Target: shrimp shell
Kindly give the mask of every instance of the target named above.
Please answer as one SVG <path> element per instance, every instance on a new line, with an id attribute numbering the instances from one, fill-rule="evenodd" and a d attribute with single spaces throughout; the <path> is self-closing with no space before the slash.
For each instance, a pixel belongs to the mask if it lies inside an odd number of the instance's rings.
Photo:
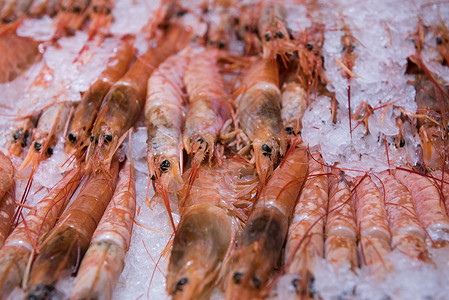
<path id="1" fill-rule="evenodd" d="M 70 299 L 111 299 L 113 291 L 124 266 L 124 259 L 129 247 L 136 206 L 135 171 L 132 161 L 129 158 L 120 172 L 117 186 L 110 202 L 106 209 L 104 214 L 93 235 L 91 243 L 84 257 L 79 270 L 72 290 Z"/>
<path id="2" fill-rule="evenodd" d="M 324 248 L 323 244 L 324 240 L 324 218 L 328 204 L 328 179 L 323 166 L 323 160 L 319 152 L 311 152 L 312 157 L 309 160 L 309 172 L 308 177 L 301 192 L 301 195 L 295 207 L 290 225 L 289 226 L 285 250 L 286 274 L 293 274 L 299 276 L 300 285 L 296 278 L 293 284 L 298 293 L 302 294 L 309 289 L 308 285 L 313 276 L 316 257 L 323 257 Z"/>
<path id="3" fill-rule="evenodd" d="M 394 175 L 410 192 L 413 198 L 413 202 L 419 219 L 421 223 L 428 233 L 431 240 L 444 244 L 449 241 L 449 219 L 444 208 L 444 204 L 440 199 L 440 195 L 437 189 L 430 180 L 423 176 L 415 173 L 411 170 L 396 170 Z"/>
<path id="4" fill-rule="evenodd" d="M 238 242 L 238 246 L 233 254 L 231 271 L 226 281 L 225 299 L 252 299 L 259 296 L 261 290 L 268 280 L 270 275 L 279 259 L 288 229 L 288 222 L 303 184 L 307 177 L 307 153 L 304 146 L 293 150 L 285 159 L 282 165 L 276 169 L 263 190 L 248 220 L 244 230 Z"/>
<path id="5" fill-rule="evenodd" d="M 20 17 L 21 16 L 26 14 L 32 2 L 32 0 L 6 0 L 0 12 L 0 20 L 5 23 L 8 23 L 14 21 Z"/>
<path id="6" fill-rule="evenodd" d="M 52 16 L 57 13 L 58 10 L 61 3 L 61 0 L 34 0 L 31 5 L 29 9 L 29 14 L 34 17 L 40 17 L 44 15 L 47 15 Z"/>
<path id="7" fill-rule="evenodd" d="M 6 156 L 0 151 L 0 198 L 1 200 L 4 196 L 9 190 L 14 183 L 14 168 L 10 159 Z"/>
<path id="8" fill-rule="evenodd" d="M 109 173 L 103 172 L 96 173 L 86 184 L 79 195 L 61 217 L 56 225 L 43 242 L 39 250 L 40 251 L 34 262 L 31 270 L 30 279 L 26 292 L 26 297 L 35 297 L 39 298 L 56 297 L 62 292 L 55 289 L 55 284 L 59 279 L 76 271 L 77 263 L 78 259 L 83 256 L 87 249 L 92 235 L 106 208 L 113 194 L 118 172 L 118 159 L 112 161 Z"/>
<path id="9" fill-rule="evenodd" d="M 292 73 L 290 75 L 282 87 L 282 94 L 281 101 L 282 105 L 281 114 L 285 130 L 288 135 L 296 135 L 301 133 L 302 127 L 302 117 L 306 109 L 307 105 L 307 96 L 305 91 L 300 84 L 297 78 Z"/>
<path id="10" fill-rule="evenodd" d="M 11 229 L 11 221 L 12 221 L 16 205 L 15 198 L 15 184 L 13 184 L 9 191 L 0 199 L 0 250 L 3 246 L 4 242 L 8 235 Z"/>
<path id="11" fill-rule="evenodd" d="M 441 198 L 446 208 L 446 212 L 449 213 L 449 174 L 440 170 L 436 170 L 436 171 L 431 172 L 432 177 L 434 178 L 435 184 L 439 190 L 441 187 Z"/>
<path id="12" fill-rule="evenodd" d="M 9 293 L 16 287 L 20 285 L 28 262 L 33 249 L 37 246 L 41 238 L 45 236 L 52 229 L 58 218 L 68 202 L 68 200 L 76 189 L 80 181 L 81 177 L 80 168 L 75 168 L 66 174 L 49 192 L 43 199 L 39 201 L 27 215 L 23 221 L 17 226 L 7 239 L 3 247 L 0 251 L 0 298 L 6 298 Z"/>
<path id="13" fill-rule="evenodd" d="M 113 16 L 112 11 L 115 5 L 115 0 L 92 0 L 89 8 L 88 9 L 88 13 L 90 21 L 87 30 L 90 37 L 94 36 L 95 34 L 99 34 L 103 36 L 109 35 L 110 26 L 113 20 Z"/>
<path id="14" fill-rule="evenodd" d="M 329 177 L 329 199 L 328 212 L 325 227 L 326 238 L 325 241 L 325 258 L 335 266 L 339 267 L 345 264 L 349 264 L 353 270 L 358 266 L 357 255 L 357 227 L 355 217 L 355 212 L 354 205 L 350 190 L 341 172 L 336 169 L 334 169 Z"/>

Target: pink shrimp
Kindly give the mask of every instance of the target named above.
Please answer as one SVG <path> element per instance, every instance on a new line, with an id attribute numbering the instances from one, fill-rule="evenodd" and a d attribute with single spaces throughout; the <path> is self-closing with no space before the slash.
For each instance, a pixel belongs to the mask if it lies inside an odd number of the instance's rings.
<path id="1" fill-rule="evenodd" d="M 53 23 L 54 22 L 56 29 L 54 36 L 54 39 L 57 39 L 66 34 L 74 35 L 75 31 L 81 28 L 85 21 L 87 16 L 87 9 L 91 1 L 89 0 L 61 0 L 61 8 L 60 10 L 54 19 Z"/>
<path id="2" fill-rule="evenodd" d="M 10 23 L 15 21 L 21 17 L 25 16 L 27 13 L 32 2 L 32 0 L 7 0 L 1 9 L 0 14 L 0 20 L 4 23 Z"/>
<path id="3" fill-rule="evenodd" d="M 275 171 L 263 190 L 248 220 L 245 228 L 238 242 L 238 246 L 232 256 L 231 270 L 226 281 L 225 299 L 252 299 L 260 297 L 261 289 L 265 286 L 279 259 L 285 239 L 287 238 L 288 224 L 290 218 L 302 186 L 307 177 L 308 166 L 306 149 L 302 147 L 293 150 Z"/>
<path id="4" fill-rule="evenodd" d="M 42 243 L 39 248 L 39 252 L 33 264 L 30 275 L 30 279 L 25 293 L 28 298 L 36 297 L 38 299 L 44 299 L 50 297 L 58 297 L 62 291 L 58 291 L 55 287 L 56 282 L 65 276 L 75 272 L 78 265 L 78 260 L 83 256 L 87 249 L 92 235 L 106 208 L 113 194 L 117 177 L 119 164 L 117 159 L 112 161 L 109 172 L 100 172 L 95 174 L 86 184 L 79 195 L 72 203 L 60 218 L 56 225 L 48 234 Z"/>
<path id="5" fill-rule="evenodd" d="M 44 15 L 52 16 L 56 14 L 57 13 L 62 0 L 34 0 L 31 5 L 29 9 L 29 15 L 35 17 L 40 17 Z"/>
<path id="6" fill-rule="evenodd" d="M 120 172 L 117 186 L 110 202 L 106 209 L 104 214 L 93 235 L 89 248 L 84 257 L 79 270 L 72 290 L 70 299 L 111 299 L 113 291 L 124 266 L 124 260 L 130 243 L 136 206 L 135 171 L 133 161 L 129 158 Z"/>
<path id="7" fill-rule="evenodd" d="M 2 247 L 4 242 L 10 231 L 12 218 L 14 213 L 15 205 L 15 195 L 14 172 L 14 168 L 10 160 L 0 150 L 0 250 Z"/>
<path id="8" fill-rule="evenodd" d="M 367 175 L 355 180 L 356 184 L 354 196 L 355 202 L 355 206 L 358 231 L 360 235 L 360 249 L 363 265 L 371 267 L 370 270 L 372 274 L 381 278 L 391 270 L 391 264 L 384 258 L 390 251 L 391 235 L 387 220 L 385 206 L 380 193 L 378 189 L 370 177 Z"/>
<path id="9" fill-rule="evenodd" d="M 323 244 L 324 240 L 324 219 L 328 203 L 328 179 L 323 166 L 323 160 L 319 152 L 315 150 L 311 152 L 311 158 L 309 158 L 309 170 L 308 177 L 302 190 L 301 195 L 295 207 L 289 227 L 286 244 L 285 255 L 286 268 L 285 273 L 294 275 L 297 277 L 293 280 L 292 284 L 298 294 L 305 295 L 312 291 L 311 283 L 314 279 L 314 271 L 316 258 L 323 257 L 324 248 Z"/>
<path id="10" fill-rule="evenodd" d="M 329 176 L 329 198 L 328 213 L 325 226 L 326 239 L 325 240 L 325 258 L 337 267 L 348 264 L 354 269 L 358 266 L 357 253 L 357 227 L 355 217 L 355 210 L 351 192 L 345 180 L 343 173 L 337 169 L 334 169 L 331 176 Z"/>
<path id="11" fill-rule="evenodd" d="M 402 170 L 395 170 L 394 176 L 408 189 L 412 196 L 414 205 L 420 222 L 429 236 L 430 242 L 433 246 L 441 246 L 446 245 L 449 241 L 449 218 L 447 214 L 443 203 L 440 199 L 440 195 L 437 189 L 429 179 L 410 170 Z"/>
<path id="12" fill-rule="evenodd" d="M 236 207 L 238 202 L 251 200 L 251 195 L 258 186 L 258 179 L 253 175 L 254 168 L 235 159 L 224 159 L 222 166 L 203 164 L 196 171 L 198 175 L 190 186 L 186 184 L 178 195 L 178 203 L 181 219 L 176 232 L 168 268 L 166 288 L 169 295 L 173 295 L 173 299 L 201 299 L 209 297 L 213 289 L 221 280 L 228 268 L 229 256 L 232 251 L 236 237 L 241 232 L 246 216 L 242 209 Z M 192 168 L 183 175 L 189 178 Z"/>
<path id="13" fill-rule="evenodd" d="M 281 116 L 281 94 L 278 87 L 277 72 L 277 61 L 260 60 L 253 64 L 243 78 L 242 86 L 244 93 L 241 97 L 237 99 L 237 114 L 241 128 L 246 134 L 251 142 L 254 152 L 256 168 L 262 183 L 264 184 L 277 164 L 279 157 L 285 154 L 287 145 L 287 141 L 286 134 L 283 127 Z"/>
<path id="14" fill-rule="evenodd" d="M 186 115 L 185 126 L 182 138 L 184 148 L 187 153 L 194 156 L 194 163 L 196 167 L 209 154 L 209 163 L 214 155 L 215 145 L 219 135 L 225 121 L 229 119 L 232 109 L 229 100 L 230 96 L 226 93 L 222 79 L 216 64 L 217 62 L 218 51 L 214 49 L 208 49 L 196 55 L 195 59 L 191 59 L 187 67 L 184 80 L 189 98 L 189 107 Z"/>
<path id="15" fill-rule="evenodd" d="M 397 249 L 413 258 L 418 258 L 424 260 L 428 260 L 428 254 L 425 243 L 426 233 L 420 224 L 413 205 L 412 196 L 405 186 L 398 182 L 396 178 L 387 171 L 383 171 L 379 176 L 383 183 L 386 211 L 392 235 L 392 249 Z"/>
<path id="16" fill-rule="evenodd" d="M 281 97 L 282 105 L 281 114 L 285 130 L 290 140 L 296 135 L 301 133 L 302 127 L 302 117 L 306 109 L 307 105 L 307 98 L 306 93 L 304 89 L 299 82 L 297 75 L 293 73 L 289 73 L 282 87 L 282 99 Z"/>
<path id="17" fill-rule="evenodd" d="M 18 156 L 22 153 L 22 148 L 28 146 L 31 138 L 31 135 L 37 121 L 37 118 L 32 116 L 33 117 L 27 117 L 23 119 L 17 120 L 14 124 L 11 133 L 12 138 L 9 145 L 8 150 L 9 155 Z"/>
<path id="18" fill-rule="evenodd" d="M 80 168 L 76 168 L 66 174 L 63 179 L 56 184 L 43 199 L 39 201 L 27 215 L 23 221 L 17 226 L 7 239 L 3 247 L 0 251 L 0 298 L 6 298 L 12 290 L 20 285 L 24 276 L 29 259 L 33 249 L 37 251 L 37 246 L 40 241 L 53 227 L 68 202 L 68 200 L 77 188 L 81 178 Z"/>
<path id="19" fill-rule="evenodd" d="M 88 27 L 88 33 L 91 38 L 98 33 L 103 36 L 109 35 L 109 29 L 111 24 L 113 20 L 113 16 L 112 11 L 115 5 L 115 0 L 92 0 L 89 8 L 88 9 L 88 13 L 90 20 Z"/>

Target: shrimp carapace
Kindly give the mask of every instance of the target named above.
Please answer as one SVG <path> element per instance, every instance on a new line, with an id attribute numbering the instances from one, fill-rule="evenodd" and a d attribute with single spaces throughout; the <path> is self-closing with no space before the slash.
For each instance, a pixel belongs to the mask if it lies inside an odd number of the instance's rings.
<path id="1" fill-rule="evenodd" d="M 70 153 L 74 147 L 79 148 L 85 147 L 90 143 L 88 141 L 92 127 L 103 99 L 111 87 L 127 70 L 134 56 L 134 51 L 133 46 L 134 38 L 126 35 L 122 40 L 114 55 L 108 61 L 106 68 L 95 82 L 83 96 L 81 101 L 76 108 L 73 117 L 65 146 L 66 153 Z"/>
<path id="2" fill-rule="evenodd" d="M 76 272 L 78 267 L 78 263 L 88 248 L 92 235 L 96 228 L 113 194 L 117 178 L 119 164 L 118 159 L 114 159 L 108 172 L 96 172 L 86 183 L 79 195 L 68 208 L 61 217 L 51 232 L 50 231 L 40 246 L 39 252 L 33 264 L 30 275 L 30 280 L 26 290 L 26 297 L 29 299 L 46 299 L 54 297 L 60 297 L 63 292 L 56 289 L 55 285 L 57 281 Z"/>
<path id="3" fill-rule="evenodd" d="M 299 295 L 307 295 L 313 292 L 313 288 L 312 283 L 315 277 L 315 265 L 317 258 L 322 258 L 324 253 L 324 219 L 326 215 L 328 204 L 328 178 L 325 173 L 323 159 L 317 149 L 311 149 L 308 164 L 308 174 L 297 203 L 294 209 L 291 221 L 289 225 L 285 249 L 285 273 L 294 276 L 292 286 Z"/>
<path id="4" fill-rule="evenodd" d="M 97 170 L 101 166 L 108 166 L 116 150 L 120 143 L 120 139 L 138 118 L 144 105 L 148 79 L 157 66 L 161 63 L 168 57 L 183 48 L 189 39 L 189 33 L 179 26 L 173 26 L 168 29 L 166 37 L 162 43 L 154 48 L 150 49 L 138 59 L 121 79 L 113 85 L 103 101 L 92 131 L 87 157 L 89 166 Z"/>
<path id="5" fill-rule="evenodd" d="M 265 183 L 271 173 L 277 164 L 279 157 L 285 154 L 287 146 L 287 139 L 281 116 L 281 93 L 278 87 L 277 64 L 275 60 L 257 60 L 250 68 L 243 78 L 242 87 L 244 91 L 243 95 L 237 99 L 237 115 L 241 128 L 246 134 L 251 142 L 254 152 L 256 167 L 259 176 L 262 183 Z"/>
<path id="6" fill-rule="evenodd" d="M 258 186 L 258 182 L 254 176 L 254 168 L 237 160 L 225 159 L 221 167 L 215 163 L 211 166 L 204 164 L 197 169 L 197 176 L 191 186 L 185 185 L 178 195 L 181 219 L 177 229 L 173 243 L 173 248 L 169 262 L 166 287 L 168 294 L 173 295 L 173 299 L 196 299 L 209 297 L 213 289 L 220 281 L 227 269 L 227 262 L 236 237 L 241 231 L 243 222 L 246 217 L 242 210 L 233 205 L 237 200 L 251 200 L 251 195 Z M 189 177 L 190 168 L 183 177 Z"/>
<path id="7" fill-rule="evenodd" d="M 2 247 L 4 242 L 10 231 L 12 218 L 14 213 L 15 207 L 15 191 L 14 172 L 14 168 L 10 159 L 6 156 L 0 151 L 0 250 Z"/>
<path id="8" fill-rule="evenodd" d="M 291 142 L 296 136 L 301 134 L 302 126 L 302 117 L 307 107 L 307 97 L 305 89 L 302 87 L 296 74 L 290 72 L 287 77 L 283 84 L 282 89 L 282 93 L 281 102 L 282 106 L 281 113 L 283 124 L 289 140 Z"/>
<path id="9" fill-rule="evenodd" d="M 203 51 L 190 60 L 186 70 L 184 80 L 189 99 L 189 107 L 186 114 L 185 127 L 182 138 L 184 148 L 188 154 L 193 155 L 193 163 L 196 167 L 208 154 L 210 163 L 213 156 L 216 143 L 221 130 L 226 120 L 230 119 L 231 111 L 230 97 L 226 92 L 222 78 L 217 65 L 218 50 L 214 49 L 209 49 Z"/>
<path id="10" fill-rule="evenodd" d="M 262 290 L 266 284 L 278 261 L 287 235 L 289 220 L 302 186 L 307 177 L 308 164 L 307 151 L 303 146 L 295 149 L 285 157 L 285 161 L 274 171 L 272 176 L 262 191 L 249 218 L 232 256 L 231 271 L 227 276 L 225 294 L 225 299 L 253 299 L 259 297 Z"/>
<path id="11" fill-rule="evenodd" d="M 0 298 L 5 299 L 12 290 L 20 285 L 24 276 L 29 259 L 33 249 L 37 250 L 42 237 L 46 236 L 53 227 L 62 212 L 66 206 L 70 198 L 78 186 L 82 176 L 81 168 L 77 167 L 66 174 L 49 192 L 43 199 L 39 201 L 27 215 L 23 221 L 19 223 L 7 239 L 3 247 L 0 251 Z"/>
<path id="12" fill-rule="evenodd" d="M 15 121 L 15 122 L 11 131 L 11 135 L 12 139 L 8 148 L 8 153 L 14 156 L 18 156 L 22 153 L 22 149 L 29 145 L 31 139 L 32 131 L 34 128 L 37 121 L 35 117 L 28 117 Z"/>
<path id="13" fill-rule="evenodd" d="M 71 35 L 75 34 L 75 31 L 81 28 L 85 21 L 87 16 L 87 9 L 91 1 L 92 0 L 61 0 L 60 10 L 54 19 L 54 23 L 56 28 L 53 39 L 57 39 L 67 34 Z"/>
<path id="14" fill-rule="evenodd" d="M 111 299 L 113 291 L 124 266 L 124 260 L 130 244 L 136 205 L 135 171 L 132 160 L 128 158 L 119 174 L 119 179 L 113 196 L 104 214 L 93 235 L 89 248 L 84 257 L 79 270 L 72 290 L 70 299 Z"/>
<path id="15" fill-rule="evenodd" d="M 109 36 L 109 29 L 111 24 L 113 20 L 113 16 L 112 11 L 115 5 L 115 0 L 92 0 L 92 1 L 88 9 L 89 21 L 88 28 L 87 30 L 90 38 L 97 34 L 104 36 Z"/>

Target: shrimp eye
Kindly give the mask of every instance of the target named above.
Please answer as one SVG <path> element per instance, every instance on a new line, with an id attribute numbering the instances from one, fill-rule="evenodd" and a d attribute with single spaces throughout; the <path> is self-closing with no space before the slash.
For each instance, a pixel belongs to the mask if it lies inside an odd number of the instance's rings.
<path id="1" fill-rule="evenodd" d="M 104 135 L 103 138 L 104 143 L 107 143 L 112 141 L 112 136 L 110 135 Z"/>
<path id="2" fill-rule="evenodd" d="M 288 135 L 290 135 L 294 134 L 294 129 L 291 127 L 286 127 L 285 130 Z"/>
<path id="3" fill-rule="evenodd" d="M 34 147 L 36 151 L 40 151 L 42 147 L 42 144 L 41 144 L 37 142 L 35 142 L 34 145 Z"/>
<path id="4" fill-rule="evenodd" d="M 244 28 L 244 31 L 248 32 L 249 30 L 249 25 L 247 24 L 245 24 L 243 28 Z"/>
<path id="5" fill-rule="evenodd" d="M 243 277 L 243 273 L 239 272 L 235 272 L 233 276 L 234 283 L 239 284 L 241 283 Z"/>
<path id="6" fill-rule="evenodd" d="M 75 135 L 71 133 L 69 133 L 68 138 L 69 141 L 74 144 L 76 143 L 76 139 L 77 140 Z"/>
<path id="7" fill-rule="evenodd" d="M 399 145 L 400 147 L 404 147 L 405 143 L 405 140 L 403 139 L 401 139 Z"/>
<path id="8" fill-rule="evenodd" d="M 182 286 L 186 284 L 188 280 L 186 280 L 188 279 L 184 277 L 180 279 L 176 286 L 176 291 L 182 291 Z"/>
<path id="9" fill-rule="evenodd" d="M 67 9 L 67 7 L 66 6 L 62 6 L 62 11 L 66 11 Z"/>
<path id="10" fill-rule="evenodd" d="M 307 46 L 307 50 L 311 51 L 315 48 L 314 47 L 312 44 L 308 43 Z"/>
<path id="11" fill-rule="evenodd" d="M 95 137 L 93 135 L 91 136 L 90 137 L 90 141 L 93 142 Z"/>
<path id="12" fill-rule="evenodd" d="M 436 36 L 436 43 L 439 45 L 441 45 L 443 41 L 442 42 L 442 38 L 438 36 L 437 38 Z"/>
<path id="13" fill-rule="evenodd" d="M 292 284 L 295 289 L 296 290 L 297 290 L 299 281 L 300 280 L 296 278 L 292 280 Z"/>
<path id="14" fill-rule="evenodd" d="M 160 165 L 160 167 L 161 171 L 165 171 L 164 172 L 168 171 L 168 170 L 170 166 L 170 161 L 166 160 L 164 160 Z"/>
<path id="15" fill-rule="evenodd" d="M 271 40 L 271 36 L 269 32 L 267 32 L 264 37 L 267 42 L 269 42 Z"/>
<path id="16" fill-rule="evenodd" d="M 186 10 L 179 10 L 176 14 L 177 17 L 181 17 L 185 15 L 187 12 Z"/>
<path id="17" fill-rule="evenodd" d="M 15 141 L 17 141 L 20 137 L 22 134 L 22 130 L 20 130 L 16 131 L 13 135 L 14 142 Z"/>
<path id="18" fill-rule="evenodd" d="M 111 13 L 111 9 L 112 8 L 108 7 L 106 9 L 106 13 L 105 11 L 106 15 L 109 15 Z"/>
<path id="19" fill-rule="evenodd" d="M 99 10 L 97 5 L 94 5 L 93 8 L 94 13 L 98 13 L 98 9 Z"/>
<path id="20" fill-rule="evenodd" d="M 73 12 L 76 13 L 80 13 L 81 11 L 81 7 L 80 6 L 76 6 L 73 8 Z"/>
<path id="21" fill-rule="evenodd" d="M 201 138 L 199 138 L 198 137 L 197 142 L 203 143 L 205 141 Z"/>
<path id="22" fill-rule="evenodd" d="M 152 181 L 156 180 L 156 179 L 155 175 L 152 175 L 151 180 L 154 180 Z"/>
<path id="23" fill-rule="evenodd" d="M 271 149 L 268 145 L 264 144 L 262 146 L 262 150 L 266 152 L 267 154 L 271 154 Z"/>
<path id="24" fill-rule="evenodd" d="M 218 47 L 219 49 L 223 49 L 225 47 L 225 43 L 221 41 L 220 43 L 219 41 Z"/>
<path id="25" fill-rule="evenodd" d="M 284 38 L 284 34 L 282 32 L 278 32 L 276 33 L 274 38 L 284 39 L 282 38 Z"/>
<path id="26" fill-rule="evenodd" d="M 256 288 L 259 289 L 261 285 L 261 280 L 259 278 L 255 277 L 252 279 L 252 281 L 253 283 Z"/>
<path id="27" fill-rule="evenodd" d="M 214 46 L 215 45 L 215 41 L 211 40 L 210 39 L 209 44 L 210 46 Z"/>
<path id="28" fill-rule="evenodd" d="M 51 156 L 53 153 L 53 148 L 48 148 L 47 151 L 47 155 Z"/>

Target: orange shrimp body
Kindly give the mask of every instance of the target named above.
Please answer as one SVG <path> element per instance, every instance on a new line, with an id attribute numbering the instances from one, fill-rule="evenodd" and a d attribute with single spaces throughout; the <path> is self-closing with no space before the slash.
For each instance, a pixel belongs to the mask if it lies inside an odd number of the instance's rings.
<path id="1" fill-rule="evenodd" d="M 355 205 L 356 215 L 360 244 L 360 248 L 363 264 L 370 267 L 373 274 L 381 277 L 390 270 L 391 266 L 383 259 L 390 251 L 391 235 L 387 220 L 385 206 L 380 193 L 377 187 L 368 175 L 357 180 L 357 185 L 355 189 Z"/>
<path id="2" fill-rule="evenodd" d="M 279 157 L 285 153 L 287 145 L 287 140 L 281 117 L 281 94 L 278 87 L 277 72 L 277 65 L 276 61 L 260 60 L 253 64 L 244 77 L 242 85 L 245 91 L 242 97 L 237 100 L 237 114 L 241 127 L 251 141 L 255 157 L 256 168 L 262 183 L 265 183 L 268 177 L 271 173 L 276 165 Z"/>
<path id="3" fill-rule="evenodd" d="M 231 106 L 220 74 L 216 64 L 217 60 L 218 51 L 214 49 L 208 49 L 196 55 L 195 59 L 191 59 L 187 67 L 184 80 L 188 95 L 190 104 L 187 112 L 184 131 L 182 136 L 184 148 L 188 154 L 193 154 L 196 165 L 200 163 L 206 155 L 209 155 L 209 161 L 211 161 L 214 151 L 217 138 L 226 120 L 229 119 L 231 112 Z"/>
<path id="4" fill-rule="evenodd" d="M 232 205 L 237 201 L 251 198 L 251 194 L 258 184 L 253 175 L 254 168 L 236 161 L 238 160 L 223 160 L 222 168 L 215 164 L 211 166 L 202 165 L 197 169 L 198 175 L 191 186 L 185 185 L 178 195 L 181 219 L 176 232 L 169 262 L 166 287 L 168 294 L 173 296 L 173 299 L 203 299 L 209 297 L 213 289 L 220 281 L 227 269 L 228 256 L 233 246 L 236 235 L 241 231 L 245 216 L 242 210 L 238 209 Z M 193 170 L 191 169 L 183 175 L 187 178 Z"/>
<path id="5" fill-rule="evenodd" d="M 440 199 L 440 195 L 437 188 L 432 183 L 429 179 L 410 170 L 396 170 L 394 174 L 397 179 L 408 189 L 412 196 L 415 209 L 420 222 L 425 229 L 430 238 L 431 242 L 436 246 L 438 246 L 440 242 L 444 246 L 449 240 L 449 218 L 447 214 L 443 203 Z"/>
<path id="6" fill-rule="evenodd" d="M 93 235 L 91 243 L 84 257 L 79 270 L 72 290 L 70 299 L 111 299 L 113 291 L 124 266 L 124 259 L 130 243 L 136 204 L 135 173 L 132 161 L 128 159 L 119 175 L 119 180 L 113 196 L 98 226 Z"/>
<path id="7" fill-rule="evenodd" d="M 9 233 L 11 225 L 11 221 L 14 213 L 15 206 L 15 195 L 14 172 L 14 168 L 10 160 L 0 150 L 0 249 L 1 249 L 5 240 Z"/>
<path id="8" fill-rule="evenodd" d="M 148 133 L 148 145 L 147 158 L 149 173 L 149 177 L 157 179 L 158 185 L 167 190 L 170 184 L 174 191 L 178 191 L 176 187 L 182 181 L 181 177 L 182 173 L 181 159 L 182 153 L 182 131 L 184 124 L 184 109 L 183 105 L 185 101 L 183 94 L 184 83 L 183 82 L 184 74 L 189 60 L 187 56 L 181 55 L 174 55 L 169 58 L 153 73 L 148 82 L 148 93 L 145 105 L 145 116 L 148 121 L 147 129 Z"/>
<path id="9" fill-rule="evenodd" d="M 277 54 L 283 54 L 295 51 L 295 44 L 290 40 L 290 36 L 285 23 L 286 16 L 287 12 L 284 6 L 280 4 L 270 4 L 262 8 L 258 23 L 258 29 L 260 40 L 262 41 L 263 53 L 263 59 L 271 59 L 275 58 Z"/>
<path id="10" fill-rule="evenodd" d="M 326 259 L 338 268 L 348 263 L 353 270 L 358 266 L 357 249 L 357 227 L 355 217 L 355 210 L 351 192 L 348 185 L 345 180 L 344 175 L 335 168 L 329 178 L 329 198 L 328 213 L 325 226 L 325 231 L 326 237 L 324 246 Z"/>
<path id="11" fill-rule="evenodd" d="M 90 37 L 91 37 L 98 33 L 104 36 L 109 35 L 109 29 L 111 24 L 113 20 L 113 16 L 112 11 L 115 5 L 115 0 L 92 0 L 88 12 L 90 20 L 88 27 L 88 33 Z"/>
<path id="12" fill-rule="evenodd" d="M 41 238 L 45 236 L 53 227 L 68 202 L 68 200 L 76 189 L 81 179 L 81 175 L 80 168 L 76 168 L 65 175 L 63 179 L 56 184 L 43 199 L 39 201 L 27 215 L 23 221 L 17 226 L 7 239 L 4 246 L 0 251 L 0 298 L 5 299 L 13 289 L 21 284 L 23 276 L 31 254 L 40 242 Z"/>
<path id="13" fill-rule="evenodd" d="M 397 249 L 413 258 L 427 259 L 428 255 L 425 242 L 426 234 L 419 221 L 414 208 L 411 194 L 404 185 L 403 185 L 392 175 L 387 170 L 379 174 L 383 184 L 385 200 L 385 204 L 389 223 L 392 235 L 392 248 Z"/>
<path id="14" fill-rule="evenodd" d="M 78 259 L 83 256 L 87 249 L 92 235 L 98 224 L 113 194 L 118 172 L 118 159 L 112 161 L 109 173 L 103 172 L 96 173 L 86 184 L 79 195 L 61 217 L 56 225 L 43 242 L 39 249 L 40 251 L 33 264 L 31 271 L 29 284 L 26 293 L 26 297 L 35 297 L 38 299 L 44 299 L 50 295 L 54 298 L 62 292 L 55 289 L 55 285 L 58 280 L 76 271 L 77 263 Z"/>
<path id="15" fill-rule="evenodd" d="M 317 257 L 323 257 L 324 248 L 323 244 L 324 226 L 324 218 L 328 202 L 328 179 L 325 174 L 321 156 L 318 152 L 314 151 L 309 159 L 309 173 L 297 204 L 294 210 L 292 219 L 289 227 L 286 245 L 285 260 L 287 265 L 285 273 L 300 276 L 292 281 L 293 286 L 299 294 L 306 294 L 310 291 L 309 284 L 314 277 L 314 271 L 315 261 Z"/>
<path id="16" fill-rule="evenodd" d="M 12 131 L 12 139 L 10 144 L 8 148 L 8 153 L 14 156 L 18 156 L 22 153 L 22 149 L 28 145 L 31 135 L 32 130 L 35 126 L 33 116 L 28 118 L 20 119 L 14 123 Z"/>
<path id="17" fill-rule="evenodd" d="M 0 12 L 0 20 L 5 23 L 9 23 L 14 21 L 27 13 L 30 6 L 32 2 L 32 0 L 6 0 Z"/>
<path id="18" fill-rule="evenodd" d="M 293 74 L 289 74 L 288 78 L 284 83 L 282 87 L 282 96 L 281 100 L 282 106 L 281 113 L 282 119 L 286 133 L 291 137 L 295 135 L 300 134 L 302 129 L 302 124 L 301 120 L 307 106 L 307 97 L 306 93 L 304 89 L 300 84 L 298 78 Z"/>
<path id="19" fill-rule="evenodd" d="M 229 7 L 219 6 L 216 6 L 208 13 L 208 17 L 211 19 L 209 23 L 207 35 L 208 37 L 208 46 L 215 47 L 220 49 L 224 49 L 228 48 L 233 32 L 233 17 L 230 11 Z"/>
<path id="20" fill-rule="evenodd" d="M 88 144 L 88 137 L 103 99 L 111 87 L 127 70 L 134 56 L 133 42 L 132 38 L 125 37 L 115 53 L 115 55 L 109 59 L 105 70 L 100 75 L 96 81 L 84 95 L 81 101 L 75 109 L 74 115 L 67 138 L 68 141 L 65 146 L 66 153 L 70 153 L 74 147 L 78 147 L 81 148 Z"/>
<path id="21" fill-rule="evenodd" d="M 120 144 L 119 140 L 133 124 L 137 119 L 144 105 L 148 79 L 154 70 L 161 63 L 168 57 L 184 47 L 189 37 L 186 31 L 180 27 L 176 26 L 169 30 L 165 40 L 158 46 L 149 50 L 141 56 L 120 80 L 113 85 L 103 101 L 99 113 L 92 130 L 91 141 L 88 151 L 88 158 L 95 169 L 99 169 L 103 165 L 109 165 L 113 155 Z"/>
<path id="22" fill-rule="evenodd" d="M 9 158 L 6 156 L 0 151 L 0 199 L 2 199 L 9 190 L 13 184 L 14 182 L 14 168 Z"/>
<path id="23" fill-rule="evenodd" d="M 302 147 L 293 150 L 285 159 L 282 165 L 274 171 L 272 176 L 263 190 L 248 220 L 232 259 L 231 271 L 226 281 L 225 299 L 253 299 L 258 297 L 280 257 L 281 251 L 287 235 L 289 220 L 302 186 L 307 177 L 308 162 L 306 149 Z"/>
<path id="24" fill-rule="evenodd" d="M 40 17 L 44 15 L 47 15 L 52 16 L 57 13 L 58 10 L 60 5 L 61 0 L 34 0 L 31 5 L 29 9 L 29 14 L 34 17 Z"/>
<path id="25" fill-rule="evenodd" d="M 74 34 L 76 30 L 80 29 L 86 19 L 87 15 L 87 9 L 90 3 L 90 0 L 61 0 L 61 8 L 54 20 L 56 30 L 54 38 L 56 39 L 66 34 L 66 33 L 72 35 Z"/>

